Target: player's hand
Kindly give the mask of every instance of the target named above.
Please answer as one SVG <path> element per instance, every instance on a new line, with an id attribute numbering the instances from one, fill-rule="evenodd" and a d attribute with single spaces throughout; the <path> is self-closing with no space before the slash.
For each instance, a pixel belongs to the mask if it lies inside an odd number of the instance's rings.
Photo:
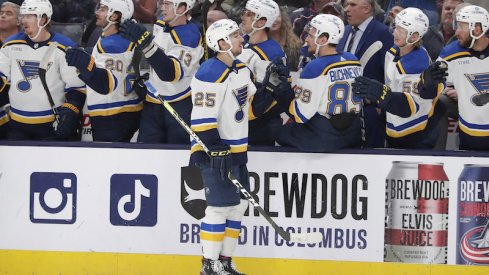
<path id="1" fill-rule="evenodd" d="M 271 70 L 272 72 L 277 74 L 279 78 L 282 77 L 290 78 L 290 71 L 289 67 L 285 64 L 284 65 L 285 60 L 284 59 L 280 57 L 277 57 L 273 59 L 273 60 L 269 65 L 267 68 L 267 70 Z"/>
<path id="2" fill-rule="evenodd" d="M 94 59 L 91 55 L 80 48 L 67 48 L 65 58 L 68 65 L 76 67 L 79 71 L 82 76 L 88 79 L 93 75 L 95 64 Z"/>
<path id="3" fill-rule="evenodd" d="M 453 86 L 449 86 L 445 88 L 443 92 L 446 96 L 456 102 L 458 101 L 458 94 L 456 90 L 455 90 Z"/>
<path id="4" fill-rule="evenodd" d="M 77 114 L 77 109 L 73 105 L 65 103 L 60 107 L 58 109 L 59 118 L 59 122 L 56 129 L 56 134 L 59 140 L 66 140 L 75 135 L 80 128 L 81 124 L 79 113 L 79 110 Z"/>
<path id="5" fill-rule="evenodd" d="M 363 99 L 370 100 L 377 103 L 379 108 L 385 108 L 388 104 L 391 98 L 391 89 L 387 86 L 376 80 L 368 78 L 363 76 L 355 77 L 355 81 L 352 85 L 352 90 L 354 94 Z"/>
<path id="6" fill-rule="evenodd" d="M 146 48 L 150 45 L 154 38 L 153 34 L 146 29 L 143 24 L 139 24 L 132 20 L 128 19 L 121 24 L 119 30 L 120 35 L 125 38 L 133 42 L 142 49 Z"/>
<path id="7" fill-rule="evenodd" d="M 218 145 L 209 147 L 210 163 L 211 169 L 215 169 L 218 170 L 223 180 L 227 179 L 228 175 L 232 168 L 232 154 L 228 145 Z"/>
<path id="8" fill-rule="evenodd" d="M 439 83 L 444 83 L 446 80 L 448 67 L 446 63 L 447 62 L 437 61 L 428 66 L 423 72 L 421 76 L 421 80 L 420 82 L 428 92 L 437 94 L 436 93 Z"/>

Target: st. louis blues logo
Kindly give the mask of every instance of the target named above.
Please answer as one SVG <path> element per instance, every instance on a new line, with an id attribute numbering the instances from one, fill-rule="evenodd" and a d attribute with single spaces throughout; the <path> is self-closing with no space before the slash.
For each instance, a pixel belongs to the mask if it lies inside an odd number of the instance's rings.
<path id="1" fill-rule="evenodd" d="M 488 103 L 489 101 L 489 73 L 484 73 L 480 74 L 465 74 L 465 76 L 476 90 L 477 94 L 473 96 L 472 95 L 471 102 L 477 106 L 482 106 Z"/>
<path id="2" fill-rule="evenodd" d="M 237 122 L 241 122 L 243 120 L 244 116 L 244 112 L 243 108 L 245 107 L 247 99 L 248 99 L 248 86 L 246 85 L 242 87 L 234 90 L 233 89 L 233 93 L 237 102 L 239 106 L 239 110 L 237 111 L 235 115 L 235 119 Z"/>
<path id="3" fill-rule="evenodd" d="M 23 92 L 27 92 L 31 89 L 32 85 L 31 86 L 30 80 L 37 78 L 39 75 L 39 68 L 40 62 L 36 61 L 18 60 L 17 61 L 20 70 L 24 77 L 24 80 L 19 80 L 21 81 L 17 82 L 17 87 L 19 91 Z M 51 63 L 49 63 L 47 69 L 49 70 Z"/>
<path id="4" fill-rule="evenodd" d="M 489 264 L 489 220 L 486 225 L 473 228 L 465 233 L 460 242 L 460 252 L 463 258 L 470 262 L 481 264 Z"/>

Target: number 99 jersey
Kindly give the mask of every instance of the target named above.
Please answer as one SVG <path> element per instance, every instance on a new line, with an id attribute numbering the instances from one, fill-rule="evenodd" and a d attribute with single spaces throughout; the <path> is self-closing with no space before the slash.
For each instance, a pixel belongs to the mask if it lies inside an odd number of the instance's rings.
<path id="1" fill-rule="evenodd" d="M 353 54 L 345 52 L 334 55 L 323 56 L 315 59 L 306 65 L 299 78 L 295 89 L 296 95 L 296 99 L 291 102 L 289 109 L 289 113 L 293 115 L 297 123 L 305 123 L 317 113 L 329 119 L 335 115 L 346 113 L 359 113 L 361 106 L 361 99 L 355 96 L 352 91 L 351 85 L 354 81 L 355 77 L 362 75 L 363 70 L 358 60 Z"/>

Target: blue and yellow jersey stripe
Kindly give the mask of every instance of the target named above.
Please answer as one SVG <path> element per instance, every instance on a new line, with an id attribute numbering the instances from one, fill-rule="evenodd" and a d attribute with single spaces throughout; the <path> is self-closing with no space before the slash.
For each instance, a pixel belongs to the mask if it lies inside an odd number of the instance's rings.
<path id="1" fill-rule="evenodd" d="M 5 124 L 9 121 L 9 118 L 6 111 L 4 110 L 0 110 L 0 126 L 4 125 Z"/>
<path id="2" fill-rule="evenodd" d="M 188 87 L 188 88 L 181 92 L 174 95 L 169 96 L 163 95 L 159 95 L 161 96 L 168 102 L 177 102 L 185 99 L 191 96 L 191 87 Z M 146 101 L 156 104 L 161 104 L 160 100 L 156 98 L 153 94 L 149 93 L 147 93 L 146 97 Z"/>
<path id="3" fill-rule="evenodd" d="M 52 110 L 38 111 L 30 112 L 32 111 L 24 111 L 11 107 L 9 112 L 10 118 L 14 121 L 27 124 L 40 124 L 53 122 L 55 118 Z"/>
<path id="4" fill-rule="evenodd" d="M 488 137 L 489 135 L 489 125 L 485 125 L 479 124 L 470 123 L 465 120 L 460 116 L 458 122 L 460 130 L 470 136 L 481 137 Z"/>
<path id="5" fill-rule="evenodd" d="M 406 136 L 413 133 L 421 131 L 425 129 L 427 125 L 429 116 L 425 115 L 418 118 L 408 122 L 401 125 L 396 126 L 391 123 L 387 122 L 386 132 L 388 136 L 394 138 L 398 138 Z"/>
<path id="6" fill-rule="evenodd" d="M 100 104 L 88 105 L 89 114 L 93 117 L 98 116 L 110 116 L 115 115 L 120 113 L 131 112 L 137 112 L 142 110 L 143 106 L 142 102 L 136 99 L 136 100 L 125 101 L 119 102 Z"/>
<path id="7" fill-rule="evenodd" d="M 289 106 L 289 113 L 293 116 L 296 123 L 306 123 L 308 120 L 300 111 L 297 101 L 293 100 Z"/>

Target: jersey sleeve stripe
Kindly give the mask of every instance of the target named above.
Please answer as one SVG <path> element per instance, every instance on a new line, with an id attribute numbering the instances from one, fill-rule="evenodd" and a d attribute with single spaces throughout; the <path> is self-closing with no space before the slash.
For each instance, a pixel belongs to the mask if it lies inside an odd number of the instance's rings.
<path id="1" fill-rule="evenodd" d="M 9 118 L 5 110 L 1 110 L 0 113 L 0 126 L 6 124 L 9 120 Z"/>
<path id="2" fill-rule="evenodd" d="M 401 62 L 399 60 L 396 64 L 396 67 L 397 69 L 400 74 L 406 74 L 406 73 L 403 67 Z"/>
<path id="3" fill-rule="evenodd" d="M 252 49 L 255 52 L 259 55 L 262 60 L 269 61 L 269 59 L 263 51 L 257 46 L 253 46 Z"/>
<path id="4" fill-rule="evenodd" d="M 173 41 L 176 43 L 174 44 L 182 45 L 180 38 L 178 36 L 177 32 L 174 30 L 173 29 L 170 33 L 171 36 Z"/>
<path id="5" fill-rule="evenodd" d="M 175 74 L 175 78 L 170 82 L 175 82 L 181 79 L 182 75 L 181 70 L 181 66 L 178 60 L 175 59 L 177 58 L 171 58 L 172 61 L 174 66 Z"/>
<path id="6" fill-rule="evenodd" d="M 349 66 L 361 66 L 360 62 L 358 61 L 353 61 L 349 60 L 351 61 L 344 61 L 338 62 L 331 64 L 325 68 L 321 74 L 322 75 L 327 75 L 327 74 L 330 69 L 342 67 Z"/>
<path id="7" fill-rule="evenodd" d="M 411 116 L 413 116 L 417 111 L 417 105 L 412 97 L 409 93 L 404 93 L 404 95 L 405 95 L 409 105 L 411 112 Z"/>
<path id="8" fill-rule="evenodd" d="M 301 114 L 297 103 L 296 101 L 293 101 L 290 106 L 289 108 L 289 112 L 293 115 L 296 122 L 299 123 L 304 123 L 308 121 L 308 120 L 305 116 Z"/>
<path id="9" fill-rule="evenodd" d="M 166 22 L 162 20 L 157 20 L 155 23 L 155 25 L 157 25 L 164 28 L 166 27 Z"/>
<path id="10" fill-rule="evenodd" d="M 99 40 L 97 44 L 97 49 L 99 53 L 105 53 L 105 51 L 104 51 L 102 46 L 101 44 L 101 40 Z"/>
<path id="11" fill-rule="evenodd" d="M 444 58 L 447 62 L 450 61 L 452 61 L 456 59 L 465 57 L 469 57 L 471 56 L 470 52 L 466 51 L 462 52 L 458 52 L 454 54 L 447 56 Z"/>
<path id="12" fill-rule="evenodd" d="M 12 40 L 8 42 L 3 45 L 3 47 L 10 46 L 8 45 L 22 44 L 26 44 L 28 43 L 24 40 Z"/>
<path id="13" fill-rule="evenodd" d="M 226 68 L 219 78 L 214 82 L 216 83 L 220 83 L 224 82 L 227 78 L 230 72 L 229 68 Z"/>
<path id="14" fill-rule="evenodd" d="M 465 120 L 460 116 L 459 117 L 459 125 L 461 130 L 465 133 L 471 136 L 484 137 L 485 137 L 489 136 L 489 125 L 485 125 L 470 123 Z"/>

